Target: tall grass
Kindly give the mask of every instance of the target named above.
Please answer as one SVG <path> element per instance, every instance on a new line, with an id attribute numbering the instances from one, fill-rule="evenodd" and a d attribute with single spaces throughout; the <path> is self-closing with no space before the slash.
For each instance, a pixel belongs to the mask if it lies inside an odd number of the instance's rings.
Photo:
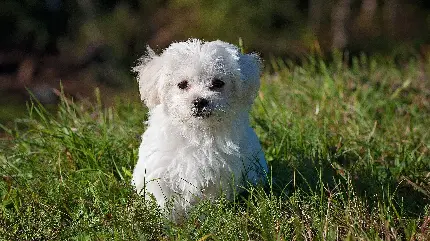
<path id="1" fill-rule="evenodd" d="M 202 201 L 190 213 L 188 218 L 179 224 L 169 222 L 153 201 L 145 201 L 135 193 L 130 185 L 131 173 L 137 158 L 137 149 L 147 113 L 138 101 L 119 100 L 114 107 L 104 108 L 99 100 L 95 104 L 74 103 L 63 96 L 57 112 L 53 114 L 36 103 L 29 104 L 27 118 L 16 120 L 16 128 L 5 128 L 11 140 L 2 141 L 0 152 L 0 171 L 3 179 L 0 183 L 0 237 L 5 240 L 56 239 L 92 240 L 97 239 L 137 240 L 156 239 L 171 240 L 427 240 L 430 236 L 430 135 L 430 84 L 425 63 L 415 60 L 400 64 L 393 61 L 362 56 L 347 64 L 335 55 L 331 65 L 317 58 L 308 58 L 300 65 L 279 60 L 268 62 L 267 71 L 262 77 L 262 87 L 251 118 L 271 167 L 268 187 L 252 187 L 231 202 L 222 197 L 214 202 Z"/>

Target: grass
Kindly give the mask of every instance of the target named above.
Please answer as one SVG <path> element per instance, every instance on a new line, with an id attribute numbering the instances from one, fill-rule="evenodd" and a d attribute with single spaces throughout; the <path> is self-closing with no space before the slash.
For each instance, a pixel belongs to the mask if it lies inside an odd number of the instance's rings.
<path id="1" fill-rule="evenodd" d="M 0 184 L 0 240 L 103 240 L 107 239 L 130 240 L 428 240 L 430 236 L 430 100 L 429 63 L 413 60 L 398 65 L 392 60 L 358 57 L 348 66 L 335 54 L 333 62 L 328 64 L 317 58 L 305 59 L 301 65 L 277 60 L 268 63 L 267 72 L 263 75 L 261 92 L 255 104 L 251 119 L 259 137 L 272 170 L 268 187 L 256 187 L 230 201 L 220 198 L 214 203 L 203 201 L 190 212 L 189 217 L 180 224 L 171 223 L 165 218 L 153 201 L 145 201 L 135 193 L 130 185 L 131 173 L 137 158 L 137 149 L 146 113 L 139 101 L 117 101 L 115 107 L 103 108 L 99 100 L 94 104 L 72 102 L 64 97 L 56 113 L 52 114 L 36 103 L 28 105 L 28 117 L 16 120 L 14 128 L 6 128 L 9 138 L 0 143 L 0 170 L 2 177 Z"/>

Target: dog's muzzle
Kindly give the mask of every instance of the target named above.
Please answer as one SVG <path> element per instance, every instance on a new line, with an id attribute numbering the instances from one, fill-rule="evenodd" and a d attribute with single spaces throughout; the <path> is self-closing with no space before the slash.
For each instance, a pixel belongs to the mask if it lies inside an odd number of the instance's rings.
<path id="1" fill-rule="evenodd" d="M 207 99 L 199 97 L 200 98 L 197 98 L 193 101 L 192 114 L 194 117 L 201 118 L 206 118 L 210 116 L 211 114 L 211 110 L 209 107 L 209 102 Z"/>

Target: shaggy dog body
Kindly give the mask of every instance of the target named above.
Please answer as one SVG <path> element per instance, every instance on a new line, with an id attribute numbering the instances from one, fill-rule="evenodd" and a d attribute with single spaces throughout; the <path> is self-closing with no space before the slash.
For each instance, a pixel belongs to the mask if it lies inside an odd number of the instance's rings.
<path id="1" fill-rule="evenodd" d="M 257 55 L 242 55 L 235 46 L 221 41 L 205 42 L 193 39 L 186 42 L 174 43 L 158 56 L 151 51 L 134 70 L 138 73 L 139 87 L 142 99 L 149 108 L 148 128 L 143 135 L 139 151 L 139 158 L 133 174 L 133 183 L 139 193 L 152 193 L 161 207 L 165 207 L 167 201 L 171 201 L 176 212 L 182 213 L 199 200 L 207 198 L 212 199 L 224 192 L 229 198 L 235 194 L 237 186 L 244 186 L 248 183 L 264 182 L 267 171 L 267 165 L 257 137 L 249 123 L 249 112 L 259 87 L 259 60 Z"/>

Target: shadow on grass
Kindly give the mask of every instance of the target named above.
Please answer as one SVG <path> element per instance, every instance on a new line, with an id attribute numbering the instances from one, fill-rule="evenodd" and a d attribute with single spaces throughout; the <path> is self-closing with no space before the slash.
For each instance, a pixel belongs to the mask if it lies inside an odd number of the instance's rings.
<path id="1" fill-rule="evenodd" d="M 339 156 L 330 162 L 326 159 L 312 160 L 305 157 L 301 158 L 297 157 L 301 162 L 294 164 L 285 160 L 272 160 L 271 165 L 275 195 L 287 195 L 299 189 L 309 193 L 321 192 L 321 183 L 326 196 L 328 197 L 331 191 L 339 188 L 339 184 L 347 191 L 348 185 L 352 185 L 352 191 L 362 199 L 367 201 L 369 212 L 379 203 L 389 201 L 405 214 L 411 217 L 419 217 L 423 212 L 430 201 L 429 197 L 419 190 L 413 188 L 404 181 L 396 179 L 389 169 L 381 166 L 361 168 L 357 170 L 348 171 L 347 165 L 351 165 L 358 162 L 358 159 L 350 156 Z"/>

